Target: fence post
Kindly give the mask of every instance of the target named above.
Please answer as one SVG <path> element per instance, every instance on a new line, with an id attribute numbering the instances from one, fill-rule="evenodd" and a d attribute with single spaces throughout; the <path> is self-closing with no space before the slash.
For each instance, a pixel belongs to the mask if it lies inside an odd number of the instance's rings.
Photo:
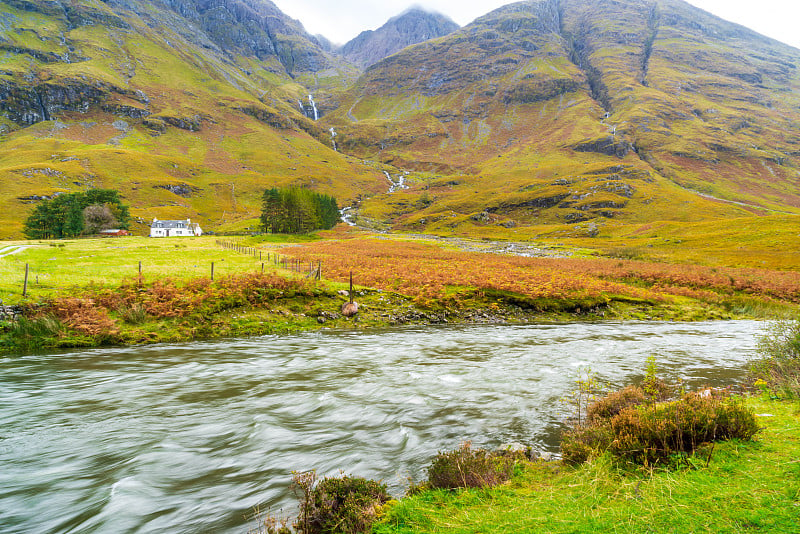
<path id="1" fill-rule="evenodd" d="M 264 274 L 264 271 L 265 267 L 263 261 L 261 264 L 261 273 Z"/>
<path id="2" fill-rule="evenodd" d="M 211 281 L 215 280 L 214 279 L 214 262 L 211 262 Z"/>
<path id="3" fill-rule="evenodd" d="M 25 297 L 27 293 L 27 288 L 29 273 L 29 264 L 26 263 L 25 268 L 25 272 L 23 289 L 22 296 Z"/>

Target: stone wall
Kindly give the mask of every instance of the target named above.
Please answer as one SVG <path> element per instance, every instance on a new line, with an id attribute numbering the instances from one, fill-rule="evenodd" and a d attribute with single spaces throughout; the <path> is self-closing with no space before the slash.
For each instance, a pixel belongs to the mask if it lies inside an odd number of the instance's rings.
<path id="1" fill-rule="evenodd" d="M 17 320 L 22 314 L 22 306 L 6 306 L 0 305 L 0 321 L 12 320 Z"/>

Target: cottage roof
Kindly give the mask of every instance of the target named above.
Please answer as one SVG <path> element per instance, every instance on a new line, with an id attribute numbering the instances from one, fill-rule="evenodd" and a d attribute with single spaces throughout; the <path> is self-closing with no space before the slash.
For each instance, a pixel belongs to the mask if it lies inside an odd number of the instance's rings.
<path id="1" fill-rule="evenodd" d="M 187 228 L 190 223 L 190 219 L 184 220 L 154 220 L 152 224 L 151 223 L 151 228 L 163 228 L 168 229 L 183 228 Z"/>

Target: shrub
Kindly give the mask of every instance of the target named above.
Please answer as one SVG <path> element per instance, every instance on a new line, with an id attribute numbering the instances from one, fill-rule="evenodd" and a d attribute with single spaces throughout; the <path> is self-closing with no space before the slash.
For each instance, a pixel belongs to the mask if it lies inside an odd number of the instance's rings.
<path id="1" fill-rule="evenodd" d="M 56 299 L 45 308 L 45 312 L 53 315 L 71 329 L 84 335 L 105 337 L 116 333 L 116 323 L 109 315 L 108 310 L 101 306 L 97 306 L 93 299 L 70 297 Z"/>
<path id="2" fill-rule="evenodd" d="M 617 391 L 608 394 L 590 404 L 587 409 L 587 419 L 589 423 L 602 419 L 610 419 L 627 407 L 636 406 L 647 403 L 662 402 L 667 400 L 672 396 L 673 388 L 666 382 L 657 378 L 647 379 L 643 387 L 631 385 Z"/>
<path id="3" fill-rule="evenodd" d="M 573 465 L 583 463 L 601 455 L 609 446 L 613 438 L 607 420 L 596 419 L 587 426 L 575 427 L 562 434 L 561 447 L 562 460 L 566 463 Z"/>
<path id="4" fill-rule="evenodd" d="M 597 400 L 588 406 L 587 413 L 587 418 L 589 422 L 597 421 L 603 419 L 609 419 L 616 415 L 625 408 L 641 404 L 646 400 L 644 390 L 640 387 L 631 385 L 626 387 L 621 390 L 611 393 Z"/>
<path id="5" fill-rule="evenodd" d="M 507 481 L 512 475 L 515 464 L 521 459 L 521 455 L 498 455 L 482 449 L 473 449 L 468 441 L 458 449 L 451 451 L 439 452 L 428 469 L 428 484 L 430 488 L 452 489 L 461 488 L 492 487 Z"/>
<path id="6" fill-rule="evenodd" d="M 380 511 L 381 506 L 390 499 L 385 485 L 373 480 L 345 475 L 317 480 L 314 471 L 303 473 L 295 473 L 293 480 L 296 488 L 300 494 L 300 515 L 294 526 L 298 532 L 305 534 L 353 534 L 369 532 Z"/>
<path id="7" fill-rule="evenodd" d="M 289 524 L 289 519 L 284 517 L 277 517 L 265 512 L 261 512 L 257 507 L 253 513 L 252 517 L 248 518 L 255 520 L 256 524 L 255 528 L 249 528 L 247 534 L 295 534 Z"/>
<path id="8" fill-rule="evenodd" d="M 759 430 L 754 414 L 735 398 L 726 397 L 726 393 L 707 390 L 702 394 L 690 393 L 675 401 L 646 403 L 647 396 L 642 388 L 630 386 L 596 401 L 589 408 L 589 422 L 585 425 L 576 427 L 564 433 L 561 445 L 563 461 L 573 464 L 582 463 L 607 451 L 619 459 L 643 465 L 668 464 L 695 452 L 703 443 L 731 439 L 750 440 Z"/>
<path id="9" fill-rule="evenodd" d="M 703 443 L 734 439 L 750 440 L 759 430 L 754 413 L 737 400 L 732 398 L 725 399 L 715 395 L 703 395 L 691 393 L 676 401 L 659 403 L 651 407 L 643 406 L 626 408 L 609 421 L 612 439 L 608 450 L 617 457 L 642 465 L 668 464 L 674 455 L 684 456 L 693 453 Z"/>
<path id="10" fill-rule="evenodd" d="M 751 363 L 750 376 L 753 380 L 761 380 L 777 395 L 792 399 L 800 399 L 800 320 L 793 321 L 781 321 L 774 323 L 767 333 L 758 342 L 758 352 L 761 358 Z"/>

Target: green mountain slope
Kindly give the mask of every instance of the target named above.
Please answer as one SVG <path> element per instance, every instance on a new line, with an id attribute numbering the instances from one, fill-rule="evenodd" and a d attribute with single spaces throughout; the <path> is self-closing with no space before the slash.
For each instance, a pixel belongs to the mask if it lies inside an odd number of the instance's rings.
<path id="1" fill-rule="evenodd" d="M 675 0 L 544 0 L 509 4 L 452 35 L 407 49 L 369 69 L 342 101 L 342 106 L 324 119 L 337 127 L 340 145 L 355 153 L 406 168 L 461 175 L 456 180 L 433 181 L 418 197 L 393 211 L 395 223 L 411 228 L 446 226 L 453 229 L 491 224 L 523 225 L 588 221 L 601 225 L 665 219 L 684 220 L 739 216 L 749 212 L 800 211 L 798 100 L 800 52 Z M 697 192 L 743 204 L 724 203 L 701 196 Z M 386 214 L 384 206 L 373 206 L 371 212 Z M 420 212 L 420 196 L 430 205 Z"/>
<path id="2" fill-rule="evenodd" d="M 800 212 L 800 51 L 719 19 L 678 0 L 535 0 L 508 5 L 451 34 L 409 47 L 360 72 L 266 0 L 111 0 L 9 0 L 0 6 L 0 239 L 18 236 L 28 209 L 43 197 L 94 187 L 118 188 L 143 226 L 151 218 L 191 217 L 210 230 L 244 226 L 258 214 L 260 193 L 265 187 L 304 184 L 354 207 L 360 221 L 380 227 L 488 236 L 607 235 L 659 221 L 695 222 Z"/>
<path id="3" fill-rule="evenodd" d="M 45 196 L 92 187 L 117 187 L 133 207 L 132 213 L 144 221 L 152 218 L 193 217 L 211 227 L 255 216 L 260 193 L 267 186 L 303 183 L 346 200 L 372 190 L 385 189 L 382 173 L 332 150 L 329 133 L 315 124 L 308 93 L 355 79 L 356 69 L 321 50 L 297 23 L 280 14 L 270 2 L 258 3 L 259 13 L 236 1 L 203 11 L 200 3 L 100 2 L 60 2 L 16 0 L 0 4 L 0 102 L 2 137 L 0 157 L 0 238 L 18 235 L 29 204 Z"/>

